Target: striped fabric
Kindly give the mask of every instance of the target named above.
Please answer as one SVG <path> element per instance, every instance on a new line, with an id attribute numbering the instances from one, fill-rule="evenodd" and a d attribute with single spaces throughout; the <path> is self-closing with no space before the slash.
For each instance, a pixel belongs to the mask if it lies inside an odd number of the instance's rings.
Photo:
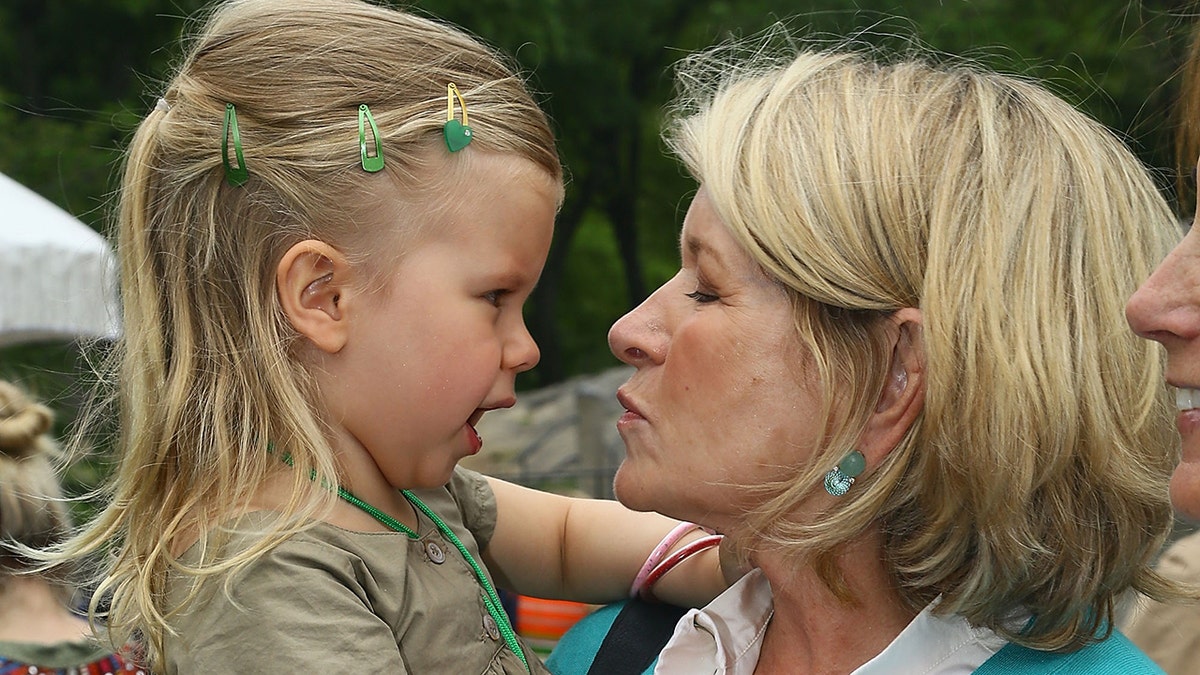
<path id="1" fill-rule="evenodd" d="M 126 660 L 119 655 L 114 654 L 92 662 L 68 667 L 46 667 L 9 660 L 0 657 L 0 675 L 116 675 L 127 674 L 146 675 L 146 671 L 138 667 L 134 662 Z"/>
<path id="2" fill-rule="evenodd" d="M 569 601 L 543 599 L 517 595 L 515 629 L 524 641 L 543 657 L 547 655 L 564 633 L 578 621 L 592 612 L 597 606 Z"/>

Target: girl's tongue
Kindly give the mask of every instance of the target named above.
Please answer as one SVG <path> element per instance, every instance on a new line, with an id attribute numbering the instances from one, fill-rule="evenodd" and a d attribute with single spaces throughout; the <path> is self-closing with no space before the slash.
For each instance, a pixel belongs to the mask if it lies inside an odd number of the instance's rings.
<path id="1" fill-rule="evenodd" d="M 482 439 L 473 425 L 469 423 L 466 425 L 468 441 L 471 455 L 478 453 L 482 447 L 483 443 Z"/>

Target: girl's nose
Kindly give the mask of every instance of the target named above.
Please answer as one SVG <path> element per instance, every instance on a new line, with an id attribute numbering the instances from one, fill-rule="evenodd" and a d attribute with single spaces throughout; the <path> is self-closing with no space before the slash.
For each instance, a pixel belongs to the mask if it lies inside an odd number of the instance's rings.
<path id="1" fill-rule="evenodd" d="M 525 325 L 522 319 L 514 336 L 504 345 L 504 367 L 519 373 L 532 369 L 540 361 L 540 349 Z"/>

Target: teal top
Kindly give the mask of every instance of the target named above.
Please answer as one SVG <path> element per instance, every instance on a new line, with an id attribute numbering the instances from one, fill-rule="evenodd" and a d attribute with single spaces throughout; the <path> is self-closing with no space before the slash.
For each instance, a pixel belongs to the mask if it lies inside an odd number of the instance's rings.
<path id="1" fill-rule="evenodd" d="M 1109 638 L 1069 653 L 1044 652 L 1009 643 L 973 672 L 977 675 L 1161 675 L 1165 672 L 1118 631 L 1114 630 Z M 616 603 L 602 608 L 580 621 L 563 636 L 545 664 L 554 675 L 586 675 L 596 654 L 624 603 Z M 645 670 L 643 675 L 653 675 L 656 660 Z"/>
<path id="2" fill-rule="evenodd" d="M 624 606 L 624 601 L 604 606 L 579 621 L 563 635 L 554 648 L 546 662 L 547 667 L 553 675 L 586 675 L 604 639 L 607 635 L 614 621 Z M 657 659 L 645 670 L 645 675 L 651 675 Z"/>
<path id="3" fill-rule="evenodd" d="M 1036 650 L 1009 643 L 975 671 L 975 675 L 1004 675 L 1010 673 L 1045 675 L 1073 675 L 1077 674 L 1100 675 L 1144 675 L 1161 674 L 1165 672 L 1115 628 L 1109 638 L 1069 653 L 1055 653 Z"/>

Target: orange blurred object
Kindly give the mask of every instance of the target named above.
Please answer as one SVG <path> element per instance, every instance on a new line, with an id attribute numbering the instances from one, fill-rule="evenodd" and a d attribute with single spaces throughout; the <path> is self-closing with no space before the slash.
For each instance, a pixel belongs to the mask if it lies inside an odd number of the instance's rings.
<path id="1" fill-rule="evenodd" d="M 587 604 L 570 601 L 542 599 L 521 595 L 517 597 L 516 632 L 536 647 L 551 646 L 575 623 L 596 609 L 596 605 Z"/>

